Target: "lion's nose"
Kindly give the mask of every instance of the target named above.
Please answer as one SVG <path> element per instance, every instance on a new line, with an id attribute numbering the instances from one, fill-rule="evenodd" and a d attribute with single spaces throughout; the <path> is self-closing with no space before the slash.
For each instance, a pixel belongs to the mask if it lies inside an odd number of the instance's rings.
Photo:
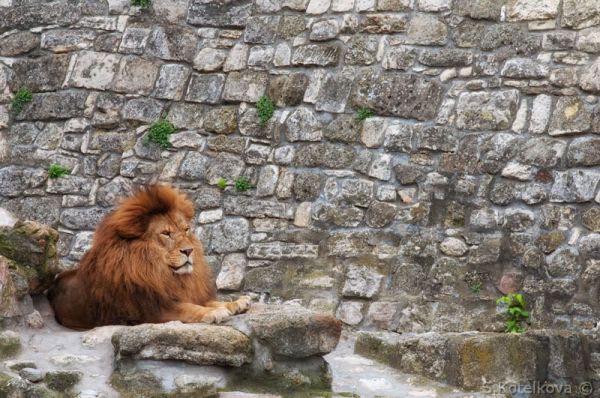
<path id="1" fill-rule="evenodd" d="M 186 255 L 187 256 L 188 256 L 192 253 L 193 249 L 192 248 L 188 248 L 186 249 L 181 249 L 180 252 Z"/>

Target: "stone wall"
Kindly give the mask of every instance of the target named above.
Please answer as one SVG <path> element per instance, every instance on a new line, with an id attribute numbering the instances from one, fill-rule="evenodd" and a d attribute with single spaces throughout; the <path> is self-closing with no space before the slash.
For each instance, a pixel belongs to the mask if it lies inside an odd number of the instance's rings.
<path id="1" fill-rule="evenodd" d="M 593 328 L 599 317 L 600 239 L 600 193 L 600 104 L 600 2 L 593 0 L 154 0 L 148 10 L 130 6 L 128 0 L 0 0 L 0 204 L 21 216 L 57 226 L 61 236 L 59 251 L 66 267 L 75 265 L 88 246 L 93 228 L 119 197 L 137 184 L 157 180 L 175 183 L 190 195 L 199 211 L 194 222 L 222 291 L 253 291 L 273 298 L 302 299 L 305 305 L 330 310 L 350 326 L 401 331 L 500 330 L 503 322 L 494 301 L 502 292 L 521 290 L 528 300 L 533 327 Z M 167 149 L 144 143 L 150 124 L 163 116 L 177 128 Z M 278 108 L 265 127 L 260 125 L 255 104 L 263 94 L 271 98 Z M 10 99 L 21 86 L 33 90 L 33 101 L 17 114 L 10 112 Z M 72 169 L 71 175 L 49 180 L 46 171 L 52 162 Z M 239 193 L 231 183 L 243 174 L 255 188 Z M 375 116 L 358 121 L 357 110 L 370 109 Z M 231 185 L 222 191 L 216 184 L 223 177 Z"/>

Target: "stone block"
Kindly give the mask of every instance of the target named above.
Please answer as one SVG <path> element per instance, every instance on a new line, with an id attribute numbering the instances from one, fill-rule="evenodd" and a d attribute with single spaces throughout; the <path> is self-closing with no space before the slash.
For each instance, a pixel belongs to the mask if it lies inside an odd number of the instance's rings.
<path id="1" fill-rule="evenodd" d="M 32 58 L 18 59 L 13 65 L 13 74 L 14 78 L 11 82 L 12 91 L 16 91 L 22 87 L 26 87 L 34 92 L 58 90 L 63 84 L 69 64 L 70 56 L 66 55 L 53 55 L 30 59 Z"/>
<path id="2" fill-rule="evenodd" d="M 458 99 L 457 108 L 457 118 L 456 123 L 457 127 L 472 130 L 500 130 L 510 128 L 517 111 L 519 98 L 519 94 L 517 90 L 506 90 L 491 93 L 487 92 L 478 92 L 462 93 Z"/>
<path id="3" fill-rule="evenodd" d="M 414 118 L 418 120 L 428 120 L 434 118 L 441 99 L 441 86 L 438 82 L 427 80 L 417 75 L 409 74 L 376 73 L 372 71 L 364 71 L 357 77 L 351 99 L 352 105 L 358 108 L 369 108 L 377 114 L 396 116 L 406 118 Z"/>
<path id="4" fill-rule="evenodd" d="M 192 74 L 186 95 L 186 100 L 189 101 L 203 103 L 215 104 L 219 103 L 225 80 L 225 74 Z"/>
<path id="5" fill-rule="evenodd" d="M 118 92 L 147 95 L 151 92 L 159 72 L 160 64 L 158 61 L 147 59 L 135 56 L 125 56 L 122 60 L 115 78 L 113 89 Z"/>
<path id="6" fill-rule="evenodd" d="M 300 66 L 304 65 L 323 66 L 337 65 L 341 52 L 340 46 L 333 44 L 306 44 L 295 48 L 293 54 L 291 61 L 293 65 Z"/>
<path id="7" fill-rule="evenodd" d="M 116 54 L 87 51 L 80 51 L 77 56 L 69 81 L 70 86 L 92 89 L 104 90 L 109 88 L 118 69 L 121 56 Z"/>
<path id="8" fill-rule="evenodd" d="M 180 100 L 184 93 L 186 86 L 185 86 L 191 72 L 189 68 L 183 65 L 175 64 L 166 64 L 161 67 L 157 81 L 151 95 L 157 98 L 162 99 Z"/>
<path id="9" fill-rule="evenodd" d="M 257 102 L 260 97 L 265 93 L 267 87 L 268 77 L 266 73 L 262 72 L 248 70 L 243 72 L 232 72 L 228 74 L 223 91 L 223 98 L 230 101 L 251 102 Z"/>
<path id="10" fill-rule="evenodd" d="M 226 28 L 243 28 L 251 15 L 252 1 L 248 0 L 227 0 L 216 3 L 211 0 L 191 0 L 188 10 L 187 23 L 193 25 Z"/>

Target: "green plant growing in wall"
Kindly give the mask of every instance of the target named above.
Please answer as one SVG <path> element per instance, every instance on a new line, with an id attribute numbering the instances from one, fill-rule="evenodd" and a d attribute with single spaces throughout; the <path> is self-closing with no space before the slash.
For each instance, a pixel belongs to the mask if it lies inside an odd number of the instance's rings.
<path id="1" fill-rule="evenodd" d="M 266 127 L 268 120 L 274 115 L 275 106 L 272 100 L 268 96 L 263 95 L 259 99 L 256 104 L 257 109 L 261 127 Z"/>
<path id="2" fill-rule="evenodd" d="M 57 164 L 51 164 L 48 169 L 48 177 L 52 179 L 60 178 L 61 177 L 70 174 L 70 170 L 67 168 L 61 165 Z"/>
<path id="3" fill-rule="evenodd" d="M 32 94 L 29 89 L 25 87 L 21 87 L 15 94 L 11 102 L 11 111 L 16 115 L 20 113 L 26 104 L 32 101 Z"/>
<path id="4" fill-rule="evenodd" d="M 517 293 L 512 293 L 497 299 L 496 304 L 506 306 L 506 311 L 507 319 L 505 322 L 505 331 L 509 333 L 521 333 L 525 331 L 525 327 L 521 324 L 529 318 L 529 312 L 525 310 L 526 306 L 525 300 L 521 294 Z"/>
<path id="5" fill-rule="evenodd" d="M 221 178 L 217 181 L 216 185 L 219 189 L 224 190 L 227 186 L 227 180 L 225 178 Z"/>
<path id="6" fill-rule="evenodd" d="M 363 121 L 368 118 L 373 116 L 373 112 L 370 109 L 366 108 L 360 108 L 356 113 L 356 114 L 355 118 L 360 121 Z"/>
<path id="7" fill-rule="evenodd" d="M 175 127 L 171 123 L 165 119 L 160 119 L 151 124 L 149 132 L 144 141 L 145 144 L 154 143 L 158 145 L 163 149 L 170 148 L 169 136 L 175 131 Z"/>
<path id="8" fill-rule="evenodd" d="M 482 290 L 481 289 L 483 286 L 482 282 L 476 281 L 477 282 L 473 282 L 470 286 L 469 284 L 469 289 L 470 289 L 472 293 L 478 293 Z"/>
<path id="9" fill-rule="evenodd" d="M 133 5 L 145 9 L 143 8 L 148 8 L 150 4 L 150 0 L 132 0 L 131 3 Z"/>
<path id="10" fill-rule="evenodd" d="M 234 182 L 234 186 L 237 192 L 243 192 L 247 191 L 252 188 L 252 186 L 250 181 L 248 177 L 244 176 L 239 176 Z"/>

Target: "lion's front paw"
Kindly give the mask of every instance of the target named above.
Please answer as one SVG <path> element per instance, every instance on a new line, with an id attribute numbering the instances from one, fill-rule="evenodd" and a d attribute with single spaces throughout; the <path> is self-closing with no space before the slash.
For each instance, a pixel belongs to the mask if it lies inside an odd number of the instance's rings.
<path id="1" fill-rule="evenodd" d="M 237 306 L 235 313 L 236 314 L 242 313 L 247 311 L 250 307 L 251 303 L 251 298 L 248 296 L 243 296 L 234 302 L 238 305 Z"/>
<path id="2" fill-rule="evenodd" d="M 204 316 L 201 321 L 205 323 L 217 323 L 215 324 L 221 323 L 227 320 L 232 314 L 228 309 L 224 308 L 218 308 L 212 310 L 205 315 Z"/>

